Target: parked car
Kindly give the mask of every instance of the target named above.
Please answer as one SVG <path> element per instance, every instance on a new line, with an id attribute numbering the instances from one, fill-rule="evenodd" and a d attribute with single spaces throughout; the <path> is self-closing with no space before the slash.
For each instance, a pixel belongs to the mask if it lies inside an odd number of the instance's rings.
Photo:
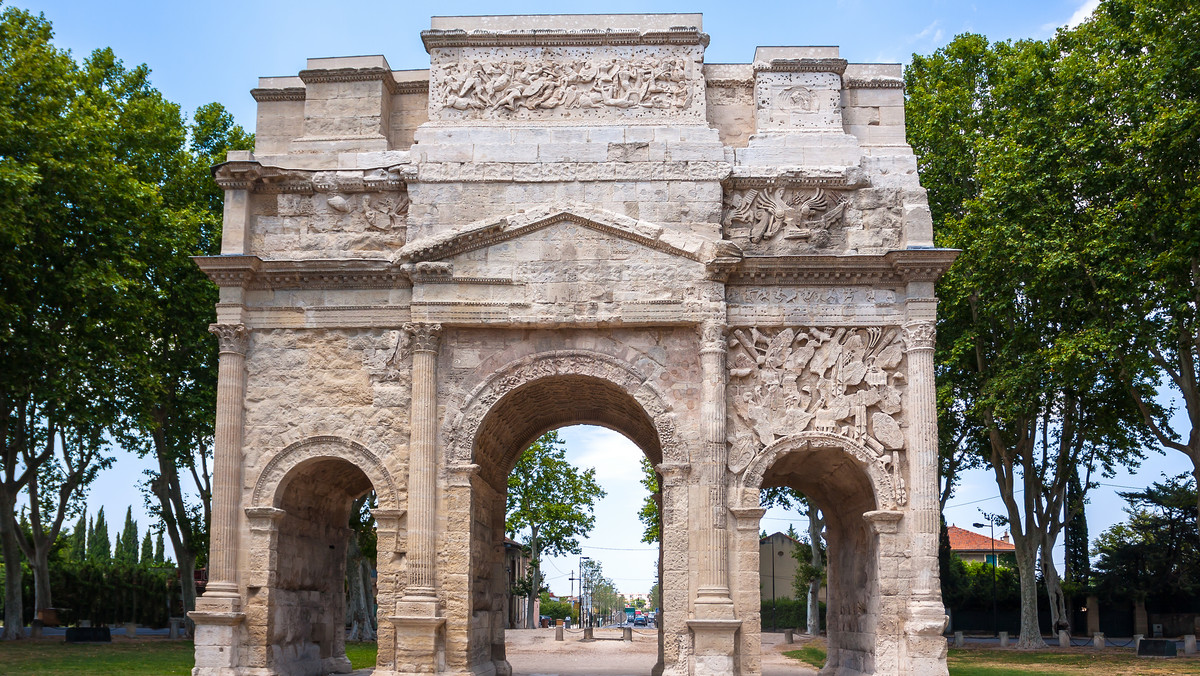
<path id="1" fill-rule="evenodd" d="M 647 626 L 647 619 L 643 616 L 639 616 L 634 619 L 634 627 L 643 627 Z"/>

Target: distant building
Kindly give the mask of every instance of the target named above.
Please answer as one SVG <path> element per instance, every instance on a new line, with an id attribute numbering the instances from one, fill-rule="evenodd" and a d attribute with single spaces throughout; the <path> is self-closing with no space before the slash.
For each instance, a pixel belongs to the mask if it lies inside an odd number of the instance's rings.
<path id="1" fill-rule="evenodd" d="M 506 573 L 508 577 L 508 590 L 505 596 L 508 604 L 506 615 L 508 622 L 507 628 L 526 628 L 526 619 L 528 608 L 528 596 L 515 596 L 512 591 L 518 582 L 527 576 L 530 562 L 530 558 L 521 544 L 506 537 L 504 543 Z M 535 614 L 539 612 L 540 600 L 535 600 Z"/>
<path id="2" fill-rule="evenodd" d="M 793 550 L 798 542 L 783 532 L 777 532 L 760 539 L 760 595 L 763 600 L 779 598 L 795 599 L 793 584 L 798 566 L 798 562 L 792 555 Z"/>
<path id="3" fill-rule="evenodd" d="M 1009 534 L 1006 530 L 1001 538 L 994 540 L 987 536 L 970 531 L 951 525 L 948 530 L 951 551 L 965 561 L 993 563 L 993 548 L 996 556 L 1007 553 L 1015 553 L 1015 546 L 1011 543 Z"/>

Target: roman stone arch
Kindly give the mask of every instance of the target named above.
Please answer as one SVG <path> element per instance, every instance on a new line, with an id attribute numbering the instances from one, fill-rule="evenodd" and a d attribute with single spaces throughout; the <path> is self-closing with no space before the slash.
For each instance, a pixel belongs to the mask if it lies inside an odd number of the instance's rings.
<path id="1" fill-rule="evenodd" d="M 362 444 L 337 436 L 314 436 L 293 443 L 273 454 L 267 455 L 268 459 L 257 473 L 257 478 L 250 499 L 251 508 L 277 507 L 290 477 L 296 468 L 325 459 L 341 459 L 360 470 L 369 480 L 378 497 L 380 509 L 399 509 L 402 503 L 396 482 L 379 457 Z"/>
<path id="2" fill-rule="evenodd" d="M 532 437 L 523 440 L 526 445 L 543 432 L 562 425 L 585 422 L 613 428 L 632 437 L 639 446 L 656 455 L 659 462 L 684 463 L 688 461 L 687 450 L 678 438 L 670 406 L 662 392 L 632 365 L 617 358 L 597 351 L 574 349 L 562 349 L 517 358 L 483 375 L 443 424 L 442 433 L 447 445 L 447 466 L 475 464 L 478 439 L 488 415 L 502 399 L 543 379 L 554 378 L 580 379 L 606 383 L 611 387 L 628 395 L 640 408 L 646 420 L 632 433 L 626 425 L 622 430 L 613 416 L 630 411 L 597 410 L 598 417 L 592 418 L 574 412 L 569 422 L 551 417 L 536 427 Z"/>
<path id="3" fill-rule="evenodd" d="M 837 434 L 809 431 L 783 437 L 758 451 L 738 479 L 739 493 L 743 502 L 742 507 L 757 507 L 756 499 L 751 500 L 756 504 L 745 504 L 748 495 L 763 487 L 764 474 L 783 456 L 809 454 L 828 449 L 836 450 L 854 461 L 869 479 L 877 509 L 894 509 L 905 501 L 902 490 L 895 484 L 896 469 L 891 467 L 893 460 L 891 456 L 878 454 L 851 438 Z"/>
<path id="4" fill-rule="evenodd" d="M 592 16 L 436 17 L 422 36 L 430 62 L 397 71 L 381 56 L 310 59 L 295 76 L 260 80 L 255 151 L 234 151 L 213 172 L 226 197 L 220 254 L 196 262 L 222 290 L 212 330 L 219 342 L 209 583 L 197 606 L 196 676 L 296 676 L 341 670 L 337 562 L 353 497 L 377 493 L 379 636 L 376 676 L 507 674 L 501 529 L 507 477 L 519 452 L 545 430 L 573 423 L 601 424 L 627 435 L 647 454 L 661 477 L 663 621 L 655 676 L 760 675 L 759 488 L 791 483 L 829 505 L 841 587 L 863 592 L 839 596 L 830 673 L 944 676 L 946 669 L 937 563 L 938 498 L 934 366 L 935 282 L 957 254 L 934 246 L 930 211 L 905 134 L 902 67 L 847 62 L 835 47 L 761 47 L 747 64 L 708 64 L 700 14 Z"/>

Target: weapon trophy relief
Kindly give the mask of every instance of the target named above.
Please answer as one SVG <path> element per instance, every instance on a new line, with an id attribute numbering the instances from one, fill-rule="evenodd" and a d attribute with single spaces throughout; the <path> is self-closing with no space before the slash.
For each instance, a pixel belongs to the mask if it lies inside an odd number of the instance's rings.
<path id="1" fill-rule="evenodd" d="M 442 100 L 447 108 L 462 111 L 482 111 L 494 117 L 509 117 L 534 111 L 599 109 L 606 108 L 631 109 L 684 110 L 692 103 L 685 58 L 678 57 L 638 59 L 580 59 L 561 61 L 535 59 L 459 62 L 448 65 L 441 80 Z"/>
<path id="2" fill-rule="evenodd" d="M 835 244 L 834 226 L 840 225 L 845 213 L 847 202 L 840 194 L 820 188 L 809 191 L 781 188 L 743 189 L 730 191 L 726 199 L 723 223 L 727 236 L 736 240 L 744 238 L 752 245 L 765 245 L 778 237 L 798 249 L 828 249 Z"/>
<path id="3" fill-rule="evenodd" d="M 905 435 L 896 417 L 902 410 L 904 346 L 899 328 L 787 328 L 771 332 L 754 327 L 733 329 L 729 342 L 731 443 L 730 468 L 740 472 L 760 449 L 785 436 L 807 431 L 836 434 L 856 440 L 878 455 L 883 463 L 895 463 L 895 452 L 905 448 Z"/>

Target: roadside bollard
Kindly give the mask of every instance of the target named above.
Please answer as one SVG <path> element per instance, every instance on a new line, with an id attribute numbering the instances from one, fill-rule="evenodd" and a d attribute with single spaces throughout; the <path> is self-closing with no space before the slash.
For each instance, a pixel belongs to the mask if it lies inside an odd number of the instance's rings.
<path id="1" fill-rule="evenodd" d="M 633 632 L 632 627 L 627 626 L 623 628 L 623 640 L 627 642 L 633 642 Z"/>
<path id="2" fill-rule="evenodd" d="M 1185 635 L 1184 638 L 1183 650 L 1185 655 L 1196 654 L 1197 650 L 1196 641 L 1196 635 L 1192 634 L 1190 635 Z"/>
<path id="3" fill-rule="evenodd" d="M 584 628 L 584 633 L 583 640 L 594 640 L 594 635 L 592 627 L 589 626 Z"/>
<path id="4" fill-rule="evenodd" d="M 1058 630 L 1058 641 L 1060 647 L 1070 647 L 1071 645 L 1070 633 L 1066 630 Z"/>
<path id="5" fill-rule="evenodd" d="M 1140 644 L 1145 635 L 1142 634 L 1135 634 L 1133 637 L 1133 644 L 1134 654 L 1136 655 L 1140 647 Z"/>
<path id="6" fill-rule="evenodd" d="M 964 636 L 962 631 L 955 631 L 954 634 L 954 644 L 956 648 L 963 648 L 965 645 L 965 641 Z"/>
<path id="7" fill-rule="evenodd" d="M 124 624 L 126 636 L 130 638 L 136 637 L 137 633 L 137 628 L 136 623 L 132 622 L 128 622 Z"/>
<path id="8" fill-rule="evenodd" d="M 1009 632 L 999 632 L 999 647 L 1004 648 L 1009 647 Z"/>
<path id="9" fill-rule="evenodd" d="M 564 641 L 564 628 L 562 624 L 556 624 L 556 630 L 555 641 Z"/>
<path id="10" fill-rule="evenodd" d="M 182 618 L 171 617 L 169 620 L 169 630 L 168 639 L 177 639 L 181 638 L 180 626 L 182 623 Z"/>
<path id="11" fill-rule="evenodd" d="M 794 629 L 786 629 L 784 632 L 784 642 L 788 644 L 794 644 Z"/>
<path id="12" fill-rule="evenodd" d="M 1105 638 L 1103 632 L 1095 632 L 1093 635 L 1093 644 L 1096 649 L 1103 649 L 1105 646 Z"/>

